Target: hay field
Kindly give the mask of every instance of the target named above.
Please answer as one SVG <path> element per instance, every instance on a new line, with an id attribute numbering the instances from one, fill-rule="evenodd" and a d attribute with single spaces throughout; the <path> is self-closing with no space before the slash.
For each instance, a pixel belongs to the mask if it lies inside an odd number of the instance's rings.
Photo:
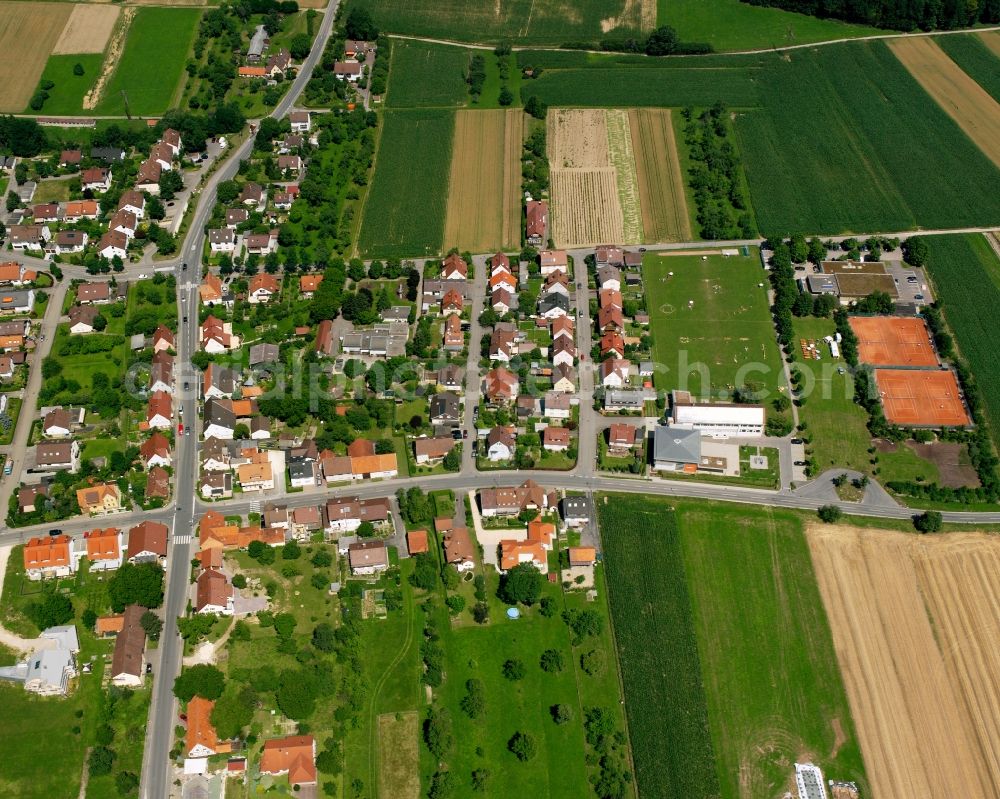
<path id="1" fill-rule="evenodd" d="M 682 173 L 669 109 L 633 109 L 628 112 L 637 176 L 644 240 L 650 242 L 689 241 L 692 236 Z"/>
<path id="2" fill-rule="evenodd" d="M 1000 31 L 989 31 L 978 34 L 985 45 L 1000 59 Z"/>
<path id="3" fill-rule="evenodd" d="M 50 53 L 75 7 L 68 3 L 0 2 L 0 53 L 4 54 L 0 62 L 0 111 L 19 113 L 26 107 L 37 85 Z"/>
<path id="4" fill-rule="evenodd" d="M 51 52 L 55 55 L 103 53 L 119 16 L 119 7 L 110 5 L 76 4 Z"/>
<path id="5" fill-rule="evenodd" d="M 383 714 L 378 717 L 379 755 L 379 777 L 378 796 L 396 799 L 418 799 L 420 792 L 420 776 L 418 750 L 418 715 L 415 710 L 403 713 Z"/>
<path id="6" fill-rule="evenodd" d="M 895 799 L 899 797 L 958 797 L 984 799 L 1000 795 L 1000 618 L 996 612 L 1000 595 L 994 576 L 1000 566 L 1000 540 L 976 533 L 929 537 L 878 530 L 816 524 L 807 533 L 822 598 L 830 620 L 836 654 L 841 667 L 875 799 Z"/>
<path id="7" fill-rule="evenodd" d="M 889 47 L 900 61 L 927 92 L 952 118 L 987 157 L 1000 167 L 1000 105 L 977 83 L 951 60 L 930 37 L 909 37 L 889 41 Z"/>
<path id="8" fill-rule="evenodd" d="M 480 111 L 464 110 L 456 111 L 444 239 L 444 248 L 459 247 L 462 251 L 481 252 L 518 247 L 520 240 L 520 157 L 523 138 L 523 112 L 518 109 Z"/>
<path id="9" fill-rule="evenodd" d="M 626 111 L 618 109 L 609 109 L 605 113 L 610 161 L 616 172 L 616 182 L 623 219 L 623 243 L 640 243 L 643 239 L 642 215 L 640 209 L 638 182 L 628 115 Z"/>

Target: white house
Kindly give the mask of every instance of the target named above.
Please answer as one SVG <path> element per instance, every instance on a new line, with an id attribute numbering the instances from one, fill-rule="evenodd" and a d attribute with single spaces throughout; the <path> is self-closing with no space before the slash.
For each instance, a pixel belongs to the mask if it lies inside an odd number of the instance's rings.
<path id="1" fill-rule="evenodd" d="M 119 231 L 111 230 L 102 235 L 98 245 L 98 253 L 102 258 L 112 259 L 116 256 L 122 259 L 127 258 L 127 253 L 128 239 L 125 234 Z"/>
<path id="2" fill-rule="evenodd" d="M 235 230 L 229 228 L 209 229 L 209 238 L 210 248 L 213 253 L 231 253 L 235 252 L 236 246 L 236 235 Z"/>
<path id="3" fill-rule="evenodd" d="M 492 462 L 498 462 L 513 459 L 516 447 L 516 434 L 514 428 L 506 427 L 494 427 L 487 437 L 487 458 Z"/>

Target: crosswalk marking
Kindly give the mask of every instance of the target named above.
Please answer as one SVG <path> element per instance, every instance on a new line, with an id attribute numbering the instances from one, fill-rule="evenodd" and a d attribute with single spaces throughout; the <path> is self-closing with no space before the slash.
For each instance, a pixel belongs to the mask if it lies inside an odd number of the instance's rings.
<path id="1" fill-rule="evenodd" d="M 183 544 L 187 544 L 191 542 L 192 536 L 189 534 L 185 534 L 181 535 L 175 535 L 173 538 L 173 542 L 178 545 Z"/>

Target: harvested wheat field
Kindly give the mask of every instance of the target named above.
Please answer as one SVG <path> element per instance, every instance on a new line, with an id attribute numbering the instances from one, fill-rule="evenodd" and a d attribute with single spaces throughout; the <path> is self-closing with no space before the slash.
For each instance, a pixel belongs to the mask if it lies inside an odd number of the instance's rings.
<path id="1" fill-rule="evenodd" d="M 60 36 L 74 8 L 71 3 L 0 2 L 0 52 L 4 57 L 0 61 L 0 111 L 21 112 L 27 105 L 34 92 L 53 46 Z"/>
<path id="2" fill-rule="evenodd" d="M 636 168 L 644 238 L 648 242 L 690 241 L 692 236 L 682 174 L 674 134 L 670 109 L 649 109 L 629 110 L 629 122 Z"/>
<path id="3" fill-rule="evenodd" d="M 444 240 L 445 248 L 458 247 L 463 251 L 482 252 L 518 247 L 520 240 L 520 157 L 523 140 L 523 112 L 518 109 L 495 110 L 460 110 L 456 112 Z"/>
<path id="4" fill-rule="evenodd" d="M 418 760 L 419 722 L 416 710 L 403 713 L 385 714 L 378 716 L 379 755 L 379 797 L 392 797 L 392 799 L 418 799 L 420 792 L 419 765 Z"/>
<path id="5" fill-rule="evenodd" d="M 608 147 L 608 135 L 605 110 L 601 109 L 549 109 L 546 122 L 548 158 L 552 169 L 580 169 L 603 168 L 611 165 Z"/>
<path id="6" fill-rule="evenodd" d="M 1000 569 L 1000 539 L 984 534 L 968 533 L 930 536 L 817 524 L 807 530 L 812 558 L 859 737 L 874 799 L 938 799 L 942 797 L 984 798 L 1000 796 L 1000 588 L 995 577 Z"/>
<path id="7" fill-rule="evenodd" d="M 930 37 L 908 37 L 889 41 L 889 46 L 900 61 L 930 95 L 954 120 L 987 157 L 1000 167 L 1000 105 L 977 83 L 943 52 Z"/>
<path id="8" fill-rule="evenodd" d="M 73 10 L 52 51 L 53 55 L 97 53 L 103 53 L 119 16 L 119 8 L 111 5 L 78 4 L 73 6 Z"/>
<path id="9" fill-rule="evenodd" d="M 551 213 L 554 239 L 557 247 L 572 248 L 622 242 L 624 238 L 622 212 L 618 199 L 615 170 L 609 167 L 602 169 L 579 170 L 557 169 L 551 170 L 550 177 L 553 199 Z"/>
<path id="10" fill-rule="evenodd" d="M 1000 59 L 1000 31 L 989 31 L 978 34 L 985 45 Z"/>

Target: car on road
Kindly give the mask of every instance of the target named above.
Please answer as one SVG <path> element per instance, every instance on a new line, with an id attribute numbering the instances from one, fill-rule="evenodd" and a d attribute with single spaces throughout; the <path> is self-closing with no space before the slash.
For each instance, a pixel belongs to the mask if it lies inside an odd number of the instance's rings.
<path id="1" fill-rule="evenodd" d="M 462 437 L 463 439 L 467 439 L 468 437 L 468 430 L 463 430 L 462 433 Z"/>
<path id="2" fill-rule="evenodd" d="M 924 299 L 924 295 L 922 294 L 915 294 L 914 297 L 915 300 L 922 300 Z"/>
<path id="3" fill-rule="evenodd" d="M 190 428 L 189 428 L 185 431 L 185 435 L 188 436 L 190 435 Z"/>
<path id="4" fill-rule="evenodd" d="M 186 316 L 183 317 L 183 322 L 186 323 L 188 322 L 188 317 Z"/>
<path id="5" fill-rule="evenodd" d="M 803 439 L 799 438 L 792 438 L 791 441 L 792 444 L 804 444 Z"/>
<path id="6" fill-rule="evenodd" d="M 801 466 L 803 467 L 807 465 L 807 462 L 803 461 L 794 461 L 793 464 L 795 466 Z"/>
<path id="7" fill-rule="evenodd" d="M 10 459 L 8 459 L 4 467 L 3 474 L 6 475 L 11 475 L 13 468 L 13 461 Z"/>
<path id="8" fill-rule="evenodd" d="M 184 435 L 184 426 L 181 422 L 178 426 L 178 434 Z"/>
<path id="9" fill-rule="evenodd" d="M 185 261 L 182 265 L 182 271 L 187 271 L 188 267 L 188 265 Z"/>
<path id="10" fill-rule="evenodd" d="M 63 530 L 59 529 L 50 529 L 48 535 L 54 537 L 62 535 Z"/>

